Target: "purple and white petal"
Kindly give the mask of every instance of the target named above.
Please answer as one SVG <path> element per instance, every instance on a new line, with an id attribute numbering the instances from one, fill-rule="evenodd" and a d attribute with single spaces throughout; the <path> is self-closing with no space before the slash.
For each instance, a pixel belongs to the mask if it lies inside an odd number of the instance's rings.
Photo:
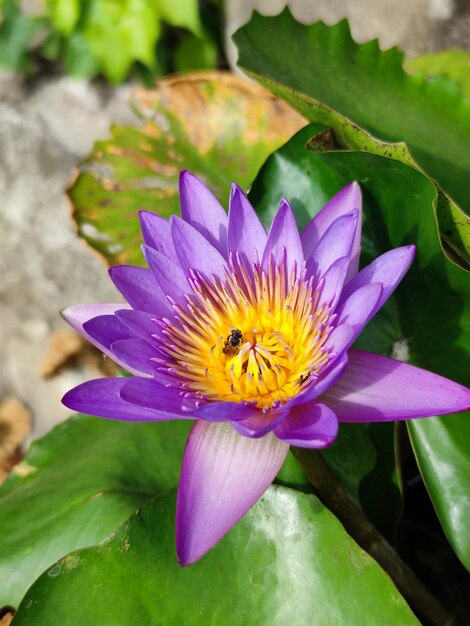
<path id="1" fill-rule="evenodd" d="M 255 250 L 258 259 L 262 258 L 267 239 L 267 234 L 265 230 L 253 208 L 243 192 L 238 185 L 232 184 L 229 208 L 228 229 L 228 252 L 234 254 L 238 252 L 241 258 L 244 262 L 253 263 L 255 259 Z"/>
<path id="2" fill-rule="evenodd" d="M 298 271 L 304 263 L 304 255 L 300 237 L 292 209 L 286 199 L 282 199 L 280 206 L 272 223 L 268 235 L 262 259 L 262 265 L 265 270 L 268 266 L 271 254 L 276 262 L 279 262 L 283 255 L 283 249 L 285 249 L 287 256 L 287 266 L 290 271 L 295 261 Z"/>
<path id="3" fill-rule="evenodd" d="M 120 397 L 121 390 L 128 379 L 124 378 L 104 378 L 88 381 L 67 392 L 62 399 L 62 404 L 75 411 L 104 418 L 128 421 L 159 421 L 173 419 L 173 415 L 166 413 L 161 413 L 128 403 Z"/>
<path id="4" fill-rule="evenodd" d="M 170 222 L 161 216 L 147 211 L 140 211 L 139 214 L 143 238 L 146 245 L 156 250 L 177 263 L 177 256 L 174 247 L 171 233 Z"/>
<path id="5" fill-rule="evenodd" d="M 277 437 L 290 445 L 308 448 L 324 448 L 332 444 L 337 435 L 338 429 L 338 420 L 334 412 L 326 405 L 314 402 L 311 402 L 294 408 L 290 411 L 288 416 L 274 432 Z"/>
<path id="6" fill-rule="evenodd" d="M 190 270 L 196 270 L 208 277 L 214 275 L 222 279 L 227 264 L 224 258 L 216 248 L 215 249 L 201 233 L 188 223 L 172 215 L 171 222 L 172 234 L 175 247 L 181 267 L 185 274 L 189 275 Z"/>
<path id="7" fill-rule="evenodd" d="M 179 186 L 181 212 L 183 220 L 192 225 L 213 247 L 217 249 L 222 256 L 226 257 L 227 253 L 227 228 L 228 220 L 227 215 L 217 199 L 207 186 L 197 177 L 187 171 L 183 171 L 180 175 Z"/>
<path id="8" fill-rule="evenodd" d="M 258 439 L 244 437 L 235 432 L 229 424 L 197 421 L 192 430 L 185 449 L 178 492 L 176 516 L 176 546 L 179 563 L 184 566 L 194 563 L 216 544 L 227 532 L 257 501 L 273 481 L 286 457 L 289 446 L 271 434 Z"/>
<path id="9" fill-rule="evenodd" d="M 339 421 L 354 422 L 367 422 L 399 420 L 464 411 L 470 408 L 470 390 L 441 376 L 393 359 L 364 351 L 349 350 L 349 363 L 343 376 L 320 398 L 337 414 Z"/>
<path id="10" fill-rule="evenodd" d="M 281 409 L 268 411 L 265 413 L 255 409 L 251 415 L 245 419 L 236 421 L 232 421 L 232 426 L 237 432 L 246 437 L 257 438 L 262 437 L 274 430 L 288 415 L 288 410 Z"/>
<path id="11" fill-rule="evenodd" d="M 380 309 L 393 292 L 408 270 L 415 256 L 415 246 L 411 245 L 391 250 L 377 258 L 369 265 L 364 268 L 351 280 L 345 286 L 341 295 L 340 304 L 344 303 L 355 291 L 364 286 L 371 283 L 382 283 L 383 291 L 375 309 L 372 314 L 373 315 Z"/>
<path id="12" fill-rule="evenodd" d="M 309 258 L 320 240 L 328 228 L 337 218 L 354 210 L 359 210 L 358 221 L 351 254 L 351 276 L 357 272 L 360 252 L 362 213 L 362 199 L 361 190 L 357 182 L 352 182 L 341 190 L 323 207 L 302 232 L 301 237 L 305 258 Z"/>
<path id="13" fill-rule="evenodd" d="M 110 276 L 115 285 L 134 309 L 152 313 L 159 317 L 165 317 L 172 314 L 172 309 L 165 295 L 156 282 L 150 270 L 138 267 L 121 265 L 113 267 L 109 269 Z"/>
<path id="14" fill-rule="evenodd" d="M 355 211 L 337 218 L 328 228 L 320 240 L 317 246 L 307 260 L 306 264 L 307 270 L 307 276 L 312 276 L 318 281 L 337 260 L 343 257 L 350 257 L 357 227 L 358 215 L 358 211 Z"/>
<path id="15" fill-rule="evenodd" d="M 89 304 L 80 304 L 69 306 L 61 311 L 61 315 L 70 326 L 80 334 L 87 339 L 90 339 L 88 334 L 84 331 L 83 327 L 84 323 L 96 317 L 106 315 L 113 315 L 117 310 L 131 308 L 127 303 L 109 303 L 104 304 L 98 303 L 93 303 Z"/>

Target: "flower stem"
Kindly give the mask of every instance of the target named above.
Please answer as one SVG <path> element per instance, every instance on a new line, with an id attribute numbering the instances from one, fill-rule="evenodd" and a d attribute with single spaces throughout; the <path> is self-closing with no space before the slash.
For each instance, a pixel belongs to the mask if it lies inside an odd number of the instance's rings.
<path id="1" fill-rule="evenodd" d="M 318 451 L 293 447 L 292 450 L 320 499 L 338 518 L 346 530 L 357 543 L 372 556 L 385 571 L 389 574 L 397 588 L 407 601 L 412 609 L 423 623 L 432 626 L 451 626 L 456 625 L 455 618 L 426 587 L 374 526 L 356 504 L 346 489 L 338 480 Z"/>

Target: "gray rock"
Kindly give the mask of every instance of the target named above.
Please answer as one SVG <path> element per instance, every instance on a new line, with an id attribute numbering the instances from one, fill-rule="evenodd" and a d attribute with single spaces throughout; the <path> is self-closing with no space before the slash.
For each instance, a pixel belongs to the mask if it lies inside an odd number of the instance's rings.
<path id="1" fill-rule="evenodd" d="M 99 301 L 119 301 L 120 297 L 110 282 L 104 264 L 76 237 L 65 192 L 79 161 L 87 156 L 96 140 L 107 137 L 112 123 L 132 124 L 136 121 L 127 103 L 132 89 L 129 85 L 118 89 L 105 88 L 82 81 L 66 78 L 47 81 L 27 92 L 16 76 L 10 76 L 11 89 L 8 88 L 8 77 L 4 76 L 0 83 L 0 257 L 0 397 L 15 396 L 31 408 L 34 420 L 33 437 L 41 435 L 70 413 L 60 404 L 60 398 L 67 389 L 97 374 L 89 369 L 68 370 L 48 380 L 42 379 L 41 368 L 52 333 L 66 326 L 59 314 L 60 309 L 73 303 Z"/>

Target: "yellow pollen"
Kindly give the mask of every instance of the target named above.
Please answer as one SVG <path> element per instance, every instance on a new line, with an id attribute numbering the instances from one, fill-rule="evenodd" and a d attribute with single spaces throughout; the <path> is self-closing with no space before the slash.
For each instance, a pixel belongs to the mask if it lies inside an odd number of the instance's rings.
<path id="1" fill-rule="evenodd" d="M 176 318 L 166 326 L 166 341 L 162 349 L 166 354 L 174 375 L 180 377 L 183 389 L 199 393 L 209 400 L 249 402 L 264 410 L 282 404 L 305 389 L 327 362 L 328 356 L 325 345 L 331 330 L 329 324 L 330 310 L 327 305 L 318 306 L 319 294 L 305 277 L 294 270 L 288 274 L 284 262 L 277 265 L 271 262 L 266 272 L 258 265 L 248 268 L 239 262 L 233 262 L 223 281 L 214 278 L 210 281 L 195 273 L 192 282 L 193 292 L 186 308 L 176 307 Z"/>

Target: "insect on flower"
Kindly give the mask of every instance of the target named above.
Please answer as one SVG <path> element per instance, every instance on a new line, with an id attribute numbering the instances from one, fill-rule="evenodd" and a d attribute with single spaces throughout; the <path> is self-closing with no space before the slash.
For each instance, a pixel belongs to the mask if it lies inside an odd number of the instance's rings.
<path id="1" fill-rule="evenodd" d="M 128 303 L 69 306 L 62 314 L 73 327 L 134 376 L 89 381 L 68 392 L 62 402 L 71 409 L 107 418 L 136 421 L 195 419 L 184 453 L 177 500 L 176 525 L 177 554 L 180 564 L 187 565 L 203 557 L 264 493 L 282 466 L 290 445 L 312 448 L 325 448 L 336 439 L 338 423 L 401 420 L 462 411 L 470 406 L 470 391 L 450 380 L 399 361 L 351 347 L 365 325 L 385 303 L 410 266 L 415 252 L 413 244 L 389 251 L 358 272 L 361 234 L 361 196 L 359 186 L 354 182 L 335 195 L 300 234 L 290 204 L 284 199 L 267 233 L 240 187 L 232 186 L 228 216 L 206 185 L 185 171 L 180 176 L 181 218 L 174 216 L 168 221 L 150 212 L 141 212 L 144 255 L 150 269 L 127 266 L 112 267 L 109 276 Z"/>
<path id="2" fill-rule="evenodd" d="M 235 328 L 229 334 L 223 348 L 223 353 L 227 355 L 233 355 L 238 353 L 240 345 L 243 343 L 243 336 L 240 330 Z"/>

